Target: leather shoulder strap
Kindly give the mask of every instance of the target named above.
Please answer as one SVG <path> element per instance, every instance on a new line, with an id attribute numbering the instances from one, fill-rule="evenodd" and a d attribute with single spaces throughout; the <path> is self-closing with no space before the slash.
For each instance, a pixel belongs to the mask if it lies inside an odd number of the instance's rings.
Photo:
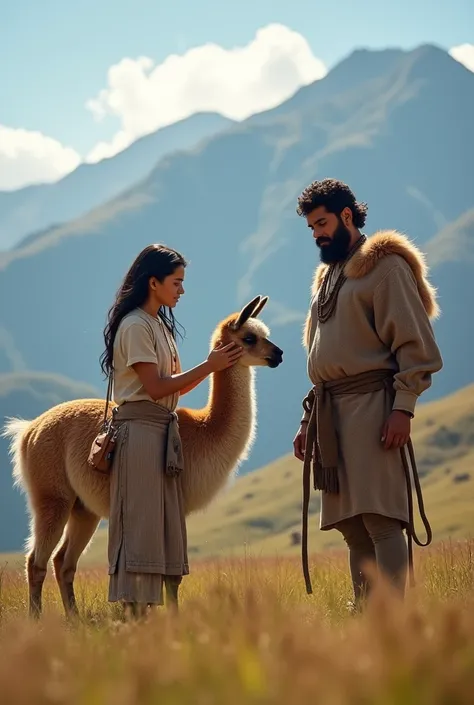
<path id="1" fill-rule="evenodd" d="M 104 429 L 106 425 L 107 415 L 108 409 L 111 398 L 112 392 L 113 377 L 113 373 L 111 372 L 109 376 L 108 384 L 107 389 L 105 406 L 104 411 L 103 424 Z"/>

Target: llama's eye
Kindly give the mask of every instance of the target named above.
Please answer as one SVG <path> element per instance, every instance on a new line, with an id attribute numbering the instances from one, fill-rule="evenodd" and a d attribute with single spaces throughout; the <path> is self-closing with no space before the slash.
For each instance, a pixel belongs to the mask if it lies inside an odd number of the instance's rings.
<path id="1" fill-rule="evenodd" d="M 257 337 L 251 333 L 243 338 L 243 342 L 249 345 L 252 345 L 256 343 L 257 341 Z"/>

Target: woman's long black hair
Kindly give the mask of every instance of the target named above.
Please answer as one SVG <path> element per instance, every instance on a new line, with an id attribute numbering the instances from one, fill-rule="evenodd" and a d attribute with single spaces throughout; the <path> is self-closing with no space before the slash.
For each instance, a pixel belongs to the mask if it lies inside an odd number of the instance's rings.
<path id="1" fill-rule="evenodd" d="M 149 278 L 154 277 L 161 282 L 168 276 L 173 274 L 179 266 L 186 267 L 187 263 L 182 255 L 176 251 L 163 245 L 153 244 L 143 249 L 132 264 L 124 278 L 123 282 L 118 291 L 114 302 L 108 312 L 108 321 L 104 331 L 105 349 L 100 358 L 101 369 L 107 377 L 113 372 L 113 347 L 118 328 L 123 318 L 134 309 L 143 305 L 148 297 L 149 293 Z M 177 324 L 172 310 L 161 307 L 158 314 L 176 340 Z"/>

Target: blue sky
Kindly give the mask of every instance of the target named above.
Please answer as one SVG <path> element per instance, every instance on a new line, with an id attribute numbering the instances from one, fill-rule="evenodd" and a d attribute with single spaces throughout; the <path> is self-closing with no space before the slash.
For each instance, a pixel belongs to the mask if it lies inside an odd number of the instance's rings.
<path id="1" fill-rule="evenodd" d="M 354 49 L 362 46 L 375 48 L 398 47 L 410 49 L 421 43 L 435 43 L 447 49 L 464 44 L 474 44 L 474 1 L 456 0 L 436 4 L 434 0 L 402 0 L 382 3 L 375 0 L 340 0 L 336 3 L 301 0 L 293 5 L 287 0 L 243 0 L 233 3 L 214 0 L 171 0 L 165 3 L 158 0 L 82 0 L 73 3 L 62 0 L 17 0 L 2 6 L 0 29 L 0 58 L 3 69 L 0 79 L 0 126 L 40 132 L 75 150 L 83 158 L 98 142 L 111 140 L 121 125 L 121 116 L 109 115 L 98 122 L 85 104 L 107 86 L 107 70 L 125 57 L 135 60 L 141 56 L 149 57 L 158 66 L 169 54 L 180 54 L 212 41 L 225 49 L 248 45 L 254 38 L 257 30 L 273 23 L 281 24 L 302 35 L 313 53 L 328 69 Z M 138 133 L 142 126 L 132 125 L 131 130 Z M 137 117 L 123 118 L 133 123 Z"/>

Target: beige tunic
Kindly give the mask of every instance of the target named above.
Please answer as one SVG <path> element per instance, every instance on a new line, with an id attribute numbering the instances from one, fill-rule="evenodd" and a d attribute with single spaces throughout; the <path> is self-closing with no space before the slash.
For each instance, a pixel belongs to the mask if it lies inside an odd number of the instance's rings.
<path id="1" fill-rule="evenodd" d="M 417 280 L 405 258 L 397 254 L 387 254 L 363 277 L 346 280 L 339 293 L 335 313 L 326 323 L 318 323 L 316 295 L 312 300 L 308 343 L 308 374 L 312 383 L 339 379 L 372 370 L 387 369 L 394 371 L 395 400 L 392 406 L 388 395 L 383 391 L 368 394 L 334 397 L 333 402 L 340 457 L 338 471 L 340 486 L 340 494 L 321 493 L 320 529 L 331 529 L 338 522 L 361 513 L 379 513 L 408 523 L 408 508 L 406 482 L 398 449 L 384 450 L 381 441 L 382 427 L 392 409 L 401 409 L 414 413 L 417 399 L 431 384 L 432 375 L 443 366 L 430 321 L 417 289 Z"/>
<path id="2" fill-rule="evenodd" d="M 165 459 L 169 429 L 167 413 L 175 410 L 179 398 L 178 394 L 159 400 L 157 404 L 147 395 L 131 365 L 139 361 L 156 363 L 160 376 L 168 376 L 181 370 L 178 353 L 170 335 L 159 320 L 138 308 L 123 319 L 118 330 L 114 346 L 114 400 L 119 406 L 118 422 L 119 434 L 111 476 L 111 501 L 109 523 L 109 600 L 163 604 L 163 575 L 181 576 L 188 573 L 187 542 L 181 476 L 173 477 L 165 474 Z M 127 413 L 129 403 L 131 411 Z"/>
<path id="3" fill-rule="evenodd" d="M 114 344 L 114 364 L 115 368 L 114 379 L 113 396 L 115 403 L 119 405 L 126 401 L 153 401 L 143 387 L 132 365 L 138 362 L 149 362 L 158 364 L 160 376 L 168 376 L 175 372 L 181 372 L 179 354 L 169 332 L 165 330 L 163 323 L 157 318 L 138 308 L 133 311 L 122 320 L 118 329 Z M 178 393 L 159 400 L 160 404 L 173 411 L 176 407 L 179 399 Z M 170 345 L 174 356 L 170 351 Z"/>

